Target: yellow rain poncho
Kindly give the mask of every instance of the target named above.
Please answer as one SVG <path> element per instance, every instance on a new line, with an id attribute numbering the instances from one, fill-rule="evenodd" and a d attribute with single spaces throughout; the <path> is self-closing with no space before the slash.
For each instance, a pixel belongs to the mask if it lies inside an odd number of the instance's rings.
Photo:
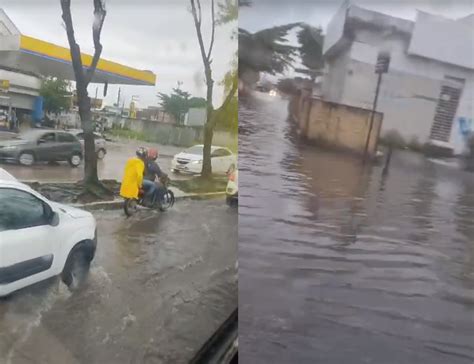
<path id="1" fill-rule="evenodd" d="M 120 196 L 124 198 L 138 198 L 139 190 L 142 185 L 145 166 L 144 162 L 140 159 L 135 157 L 128 160 L 125 167 L 124 174 L 122 181 L 120 192 Z"/>

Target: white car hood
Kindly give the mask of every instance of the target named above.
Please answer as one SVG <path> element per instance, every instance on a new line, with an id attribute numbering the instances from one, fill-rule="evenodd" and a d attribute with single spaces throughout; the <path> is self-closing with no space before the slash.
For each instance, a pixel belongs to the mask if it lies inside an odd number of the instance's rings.
<path id="1" fill-rule="evenodd" d="M 181 152 L 174 157 L 177 159 L 186 159 L 192 161 L 198 161 L 203 159 L 204 158 L 200 155 L 193 154 L 189 154 L 184 152 Z"/>
<path id="2" fill-rule="evenodd" d="M 89 212 L 76 208 L 66 205 L 54 202 L 50 202 L 51 206 L 57 211 L 58 210 L 64 213 L 65 213 L 73 218 L 89 218 L 92 216 Z"/>

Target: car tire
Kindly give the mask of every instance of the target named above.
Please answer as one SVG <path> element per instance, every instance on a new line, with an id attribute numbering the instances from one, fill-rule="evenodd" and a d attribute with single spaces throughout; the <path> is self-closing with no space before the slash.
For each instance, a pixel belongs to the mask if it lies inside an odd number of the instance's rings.
<path id="1" fill-rule="evenodd" d="M 69 158 L 68 162 L 72 167 L 76 168 L 81 164 L 82 160 L 82 155 L 79 153 L 73 153 Z"/>
<path id="2" fill-rule="evenodd" d="M 97 152 L 97 158 L 100 160 L 104 159 L 106 154 L 106 153 L 105 149 L 99 149 Z"/>
<path id="3" fill-rule="evenodd" d="M 23 152 L 19 155 L 18 160 L 18 161 L 21 165 L 26 166 L 30 166 L 34 164 L 35 162 L 35 156 L 33 152 Z"/>
<path id="4" fill-rule="evenodd" d="M 61 276 L 62 281 L 67 285 L 69 289 L 73 291 L 78 289 L 85 281 L 87 279 L 90 268 L 90 260 L 87 253 L 85 249 L 80 247 L 77 247 L 72 250 L 67 260 L 62 273 Z"/>

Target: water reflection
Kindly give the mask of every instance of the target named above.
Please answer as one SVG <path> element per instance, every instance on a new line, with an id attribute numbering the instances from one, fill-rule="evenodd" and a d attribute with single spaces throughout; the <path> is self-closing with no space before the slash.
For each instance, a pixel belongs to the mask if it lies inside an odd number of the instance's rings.
<path id="1" fill-rule="evenodd" d="M 305 363 L 324 362 L 379 363 L 472 363 L 474 359 L 474 296 L 473 292 L 474 220 L 474 176 L 450 167 L 436 164 L 409 152 L 394 152 L 388 174 L 383 172 L 383 166 L 362 166 L 357 158 L 301 145 L 286 119 L 287 105 L 283 101 L 257 94 L 253 99 L 239 99 L 241 194 L 239 215 L 239 273 L 240 337 L 243 362 Z"/>

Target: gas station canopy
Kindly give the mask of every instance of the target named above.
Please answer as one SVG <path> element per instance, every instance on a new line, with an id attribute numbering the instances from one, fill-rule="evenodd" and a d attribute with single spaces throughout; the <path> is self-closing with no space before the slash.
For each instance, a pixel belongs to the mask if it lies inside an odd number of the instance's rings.
<path id="1" fill-rule="evenodd" d="M 33 73 L 37 75 L 57 77 L 68 80 L 75 81 L 70 52 L 69 48 L 64 47 L 28 36 L 21 34 L 2 9 L 0 9 L 0 67 L 6 67 L 27 73 Z M 91 82 L 96 83 L 101 83 L 135 85 L 148 85 L 153 86 L 156 82 L 156 76 L 153 72 L 136 69 L 131 67 L 104 59 L 100 59 L 94 76 Z M 90 66 L 92 59 L 92 55 L 81 53 L 82 62 L 84 67 Z"/>

